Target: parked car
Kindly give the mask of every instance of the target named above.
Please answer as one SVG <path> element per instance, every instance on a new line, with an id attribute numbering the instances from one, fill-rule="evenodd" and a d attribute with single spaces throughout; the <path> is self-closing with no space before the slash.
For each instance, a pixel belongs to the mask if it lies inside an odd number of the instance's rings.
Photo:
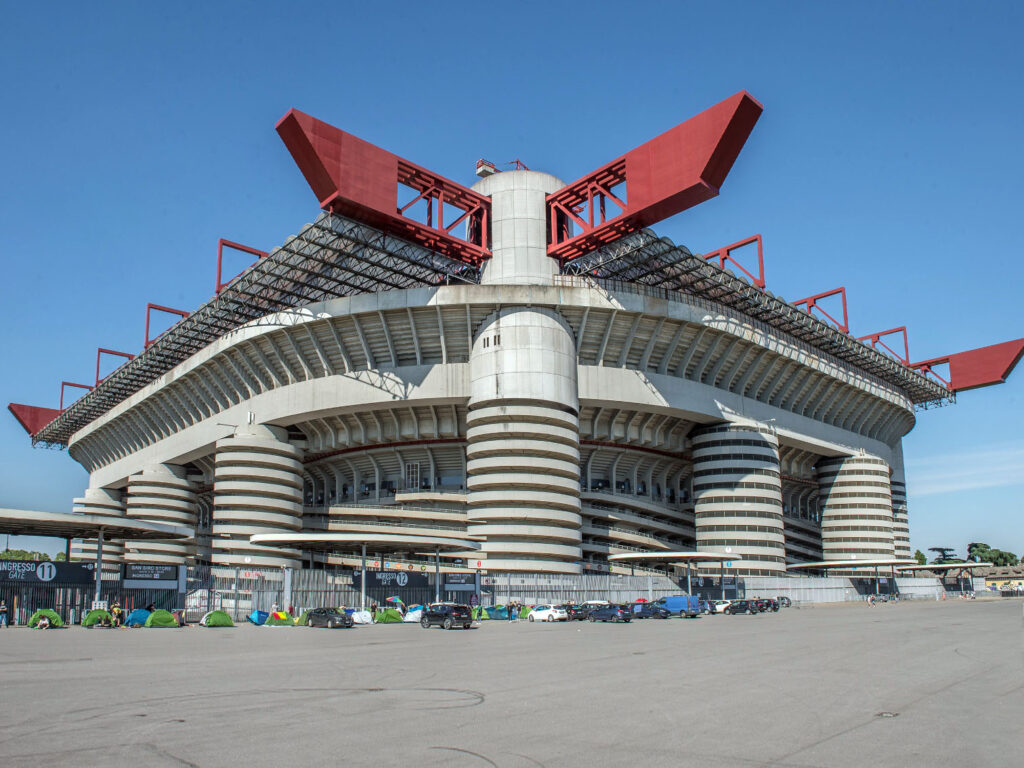
<path id="1" fill-rule="evenodd" d="M 568 619 L 569 621 L 576 620 L 581 621 L 587 619 L 589 614 L 594 608 L 593 606 L 583 605 L 567 605 L 565 607 Z"/>
<path id="2" fill-rule="evenodd" d="M 713 611 L 710 603 L 706 600 L 700 598 L 699 603 L 700 613 L 703 615 L 710 615 Z"/>
<path id="3" fill-rule="evenodd" d="M 643 603 L 636 603 L 632 605 L 632 618 L 641 619 L 653 618 L 662 619 L 666 619 L 671 616 L 671 612 L 663 607 L 652 603 L 645 602 Z"/>
<path id="4" fill-rule="evenodd" d="M 568 620 L 568 614 L 565 607 L 560 605 L 555 606 L 551 605 L 538 605 L 531 610 L 527 617 L 530 622 L 539 621 L 564 621 Z"/>
<path id="5" fill-rule="evenodd" d="M 712 606 L 712 613 L 724 613 L 726 607 L 731 604 L 733 600 L 726 600 L 719 600 L 713 601 Z"/>
<path id="6" fill-rule="evenodd" d="M 615 622 L 630 622 L 632 614 L 628 606 L 616 605 L 609 605 L 604 607 L 598 608 L 590 612 L 588 619 L 591 622 L 601 621 L 606 622 L 610 621 Z"/>
<path id="7" fill-rule="evenodd" d="M 354 623 L 352 616 L 333 607 L 323 607 L 314 609 L 309 611 L 306 624 L 310 627 L 343 628 L 352 628 Z"/>
<path id="8" fill-rule="evenodd" d="M 468 605 L 449 603 L 436 603 L 426 606 L 423 610 L 420 622 L 421 626 L 426 629 L 432 626 L 440 626 L 447 630 L 459 627 L 469 630 L 472 626 L 472 612 Z"/>
<path id="9" fill-rule="evenodd" d="M 761 612 L 755 602 L 750 600 L 733 600 L 722 612 L 729 615 L 746 613 L 753 614 L 757 614 Z"/>
<path id="10" fill-rule="evenodd" d="M 777 599 L 781 607 L 787 608 L 792 606 L 792 602 L 790 598 L 786 596 L 779 596 Z"/>
<path id="11" fill-rule="evenodd" d="M 659 598 L 654 604 L 669 610 L 672 613 L 677 614 L 681 617 L 685 616 L 689 618 L 694 618 L 698 616 L 700 612 L 700 601 L 698 597 L 689 595 L 673 595 Z"/>

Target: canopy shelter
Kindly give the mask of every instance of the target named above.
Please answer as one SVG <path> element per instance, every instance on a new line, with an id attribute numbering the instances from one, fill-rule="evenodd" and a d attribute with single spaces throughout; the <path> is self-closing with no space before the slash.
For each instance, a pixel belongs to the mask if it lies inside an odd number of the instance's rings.
<path id="1" fill-rule="evenodd" d="M 885 558 L 867 559 L 858 559 L 830 560 L 801 563 L 787 564 L 787 571 L 820 570 L 826 578 L 830 570 L 840 570 L 844 571 L 868 569 L 872 572 L 875 579 L 875 591 L 878 592 L 879 576 L 880 569 L 887 569 L 894 580 L 896 571 L 900 567 L 917 561 L 897 558 Z"/>
<path id="2" fill-rule="evenodd" d="M 150 522 L 123 517 L 116 517 L 94 514 L 44 512 L 32 510 L 0 509 L 0 534 L 39 536 L 64 538 L 69 541 L 75 538 L 97 539 L 95 599 L 99 601 L 102 575 L 102 552 L 104 539 L 157 540 L 194 538 L 194 528 L 170 524 Z"/>
<path id="3" fill-rule="evenodd" d="M 966 576 L 970 576 L 972 571 L 976 569 L 994 567 L 991 562 L 968 562 L 921 564 L 914 562 L 913 564 L 900 566 L 896 570 L 900 572 L 915 573 L 923 571 L 935 573 L 944 583 L 946 574 L 953 573 L 956 577 L 958 582 Z"/>
<path id="4" fill-rule="evenodd" d="M 268 546 L 281 546 L 335 554 L 357 552 L 361 553 L 361 609 L 366 610 L 366 554 L 368 545 L 387 552 L 406 553 L 432 551 L 435 559 L 435 600 L 440 602 L 440 557 L 442 552 L 466 552 L 480 549 L 480 545 L 473 541 L 431 533 L 427 534 L 384 533 L 368 532 L 346 533 L 336 532 L 301 532 L 297 533 L 263 533 L 250 536 L 250 543 Z"/>
<path id="5" fill-rule="evenodd" d="M 663 563 L 667 566 L 672 563 L 685 563 L 687 578 L 687 593 L 692 595 L 692 563 L 723 563 L 730 562 L 740 559 L 733 554 L 709 551 L 664 551 L 662 552 L 631 552 L 612 555 L 608 557 L 608 562 L 655 563 Z"/>

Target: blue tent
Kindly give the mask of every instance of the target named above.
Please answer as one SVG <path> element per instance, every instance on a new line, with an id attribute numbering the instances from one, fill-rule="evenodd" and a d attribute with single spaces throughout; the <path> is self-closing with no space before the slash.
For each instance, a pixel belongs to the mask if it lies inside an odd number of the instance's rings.
<path id="1" fill-rule="evenodd" d="M 126 626 L 131 627 L 143 627 L 150 615 L 150 611 L 140 608 L 131 612 L 128 616 L 125 621 Z"/>
<path id="2" fill-rule="evenodd" d="M 264 611 L 254 610 L 247 618 L 248 621 L 256 625 L 261 626 L 265 624 L 270 615 L 269 613 Z"/>

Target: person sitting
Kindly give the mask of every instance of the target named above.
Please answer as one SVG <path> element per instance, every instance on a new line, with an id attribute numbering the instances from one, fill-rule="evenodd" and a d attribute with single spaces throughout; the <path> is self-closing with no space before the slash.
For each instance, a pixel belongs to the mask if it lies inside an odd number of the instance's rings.
<path id="1" fill-rule="evenodd" d="M 36 625 L 36 629 L 46 629 L 50 628 L 50 621 L 48 617 L 44 615 L 39 620 Z"/>
<path id="2" fill-rule="evenodd" d="M 115 601 L 111 607 L 112 625 L 114 627 L 119 627 L 123 626 L 124 620 L 124 613 L 118 602 Z"/>

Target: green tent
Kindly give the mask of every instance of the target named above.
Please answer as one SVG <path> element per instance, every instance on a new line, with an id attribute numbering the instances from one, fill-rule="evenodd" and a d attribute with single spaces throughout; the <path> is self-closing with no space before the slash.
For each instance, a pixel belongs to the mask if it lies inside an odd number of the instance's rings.
<path id="1" fill-rule="evenodd" d="M 90 628 L 100 623 L 104 618 L 112 623 L 112 616 L 108 611 L 101 609 L 93 609 L 95 610 L 90 610 L 81 623 L 85 627 Z"/>
<path id="2" fill-rule="evenodd" d="M 42 617 L 45 616 L 49 619 L 50 627 L 63 627 L 63 622 L 58 614 L 54 610 L 43 608 L 35 611 L 29 619 L 28 624 L 28 628 L 35 628 Z"/>
<path id="3" fill-rule="evenodd" d="M 234 623 L 229 615 L 225 612 L 221 610 L 215 610 L 209 612 L 200 620 L 199 625 L 207 627 L 233 627 Z"/>
<path id="4" fill-rule="evenodd" d="M 309 617 L 310 612 L 308 609 L 302 612 L 302 613 L 296 622 L 296 624 L 301 625 L 306 625 Z"/>
<path id="5" fill-rule="evenodd" d="M 529 615 L 532 609 L 531 607 L 527 606 L 522 606 L 519 613 L 519 619 L 526 619 Z"/>
<path id="6" fill-rule="evenodd" d="M 145 623 L 144 626 L 148 628 L 174 628 L 178 627 L 178 623 L 173 614 L 168 611 L 162 609 L 158 609 L 150 614 Z"/>
<path id="7" fill-rule="evenodd" d="M 397 609 L 388 607 L 378 610 L 374 619 L 374 623 L 401 623 L 403 619 L 402 615 Z"/>
<path id="8" fill-rule="evenodd" d="M 295 626 L 295 619 L 286 611 L 279 611 L 270 614 L 264 625 L 265 626 Z"/>

